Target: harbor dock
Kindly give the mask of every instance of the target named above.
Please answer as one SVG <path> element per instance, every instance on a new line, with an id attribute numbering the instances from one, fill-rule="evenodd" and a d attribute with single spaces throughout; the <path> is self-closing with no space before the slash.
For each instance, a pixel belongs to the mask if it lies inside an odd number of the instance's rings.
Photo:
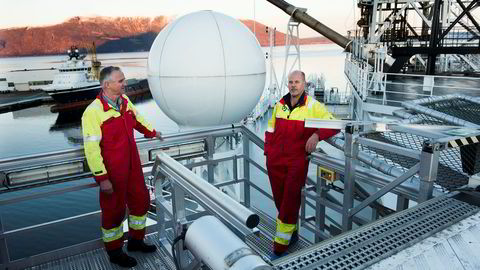
<path id="1" fill-rule="evenodd" d="M 0 113 L 19 110 L 47 103 L 52 103 L 53 99 L 49 95 L 42 91 L 17 91 L 13 92 L 5 93 L 0 94 Z"/>
<path id="2" fill-rule="evenodd" d="M 40 90 L 35 91 L 13 91 L 6 93 L 0 93 L 0 113 L 19 110 L 45 104 L 54 104 L 51 109 L 52 113 L 85 107 L 93 100 L 83 100 L 75 102 L 65 103 L 55 103 L 53 99 L 48 94 Z M 133 80 L 131 84 L 126 86 L 125 94 L 134 101 L 140 97 L 144 97 L 149 94 L 150 90 L 146 79 L 141 80 Z"/>

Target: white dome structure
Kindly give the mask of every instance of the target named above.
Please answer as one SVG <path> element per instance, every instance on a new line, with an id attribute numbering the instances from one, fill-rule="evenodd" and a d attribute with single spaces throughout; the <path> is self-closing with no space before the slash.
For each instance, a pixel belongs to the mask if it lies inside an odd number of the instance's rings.
<path id="1" fill-rule="evenodd" d="M 240 22 L 233 18 L 213 11 L 199 11 L 181 17 L 172 22 L 158 34 L 150 50 L 148 60 L 148 80 L 151 92 L 156 102 L 163 112 L 179 125 L 196 126 L 208 126 L 235 123 L 245 118 L 257 103 L 264 89 L 266 76 L 265 59 L 257 40 L 251 31 Z"/>

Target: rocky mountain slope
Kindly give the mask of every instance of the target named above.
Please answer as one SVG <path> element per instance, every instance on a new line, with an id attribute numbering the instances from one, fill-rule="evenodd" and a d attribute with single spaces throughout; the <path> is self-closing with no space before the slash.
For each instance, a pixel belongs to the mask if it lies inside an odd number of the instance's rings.
<path id="1" fill-rule="evenodd" d="M 74 17 L 60 24 L 46 26 L 0 29 L 0 57 L 8 57 L 40 55 L 62 54 L 73 45 L 80 47 L 91 47 L 93 42 L 97 45 L 97 53 L 120 52 L 148 51 L 156 36 L 171 20 L 171 18 L 160 16 L 155 18 L 139 17 Z M 255 30 L 257 38 L 262 46 L 269 46 L 267 27 L 259 22 L 255 22 Z M 329 43 L 328 39 L 320 37 L 302 39 L 301 44 L 308 44 Z M 280 46 L 285 44 L 285 34 L 279 31 L 275 31 L 275 45 Z M 253 32 L 254 24 L 253 20 L 240 20 Z"/>

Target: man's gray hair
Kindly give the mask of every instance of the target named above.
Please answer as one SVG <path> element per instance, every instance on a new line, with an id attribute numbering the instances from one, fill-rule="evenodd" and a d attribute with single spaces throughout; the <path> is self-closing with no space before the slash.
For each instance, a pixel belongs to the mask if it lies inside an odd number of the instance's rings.
<path id="1" fill-rule="evenodd" d="M 120 67 L 114 66 L 109 66 L 105 67 L 100 71 L 99 80 L 100 81 L 100 85 L 103 85 L 103 82 L 107 80 L 110 80 L 111 76 L 111 74 L 115 71 L 121 71 Z"/>

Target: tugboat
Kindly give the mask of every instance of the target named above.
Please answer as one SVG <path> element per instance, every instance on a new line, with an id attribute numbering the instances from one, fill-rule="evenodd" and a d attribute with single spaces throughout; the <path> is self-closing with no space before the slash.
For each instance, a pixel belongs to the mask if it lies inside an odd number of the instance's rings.
<path id="1" fill-rule="evenodd" d="M 93 66 L 83 59 L 87 56 L 85 55 L 81 55 L 78 48 L 76 46 L 72 46 L 67 52 L 69 57 L 61 66 L 58 73 L 54 76 L 53 83 L 43 89 L 48 94 L 58 103 L 67 103 L 94 99 L 101 89 L 97 70 L 100 65 L 100 62 L 96 60 L 95 51 L 94 49 L 92 60 Z"/>

